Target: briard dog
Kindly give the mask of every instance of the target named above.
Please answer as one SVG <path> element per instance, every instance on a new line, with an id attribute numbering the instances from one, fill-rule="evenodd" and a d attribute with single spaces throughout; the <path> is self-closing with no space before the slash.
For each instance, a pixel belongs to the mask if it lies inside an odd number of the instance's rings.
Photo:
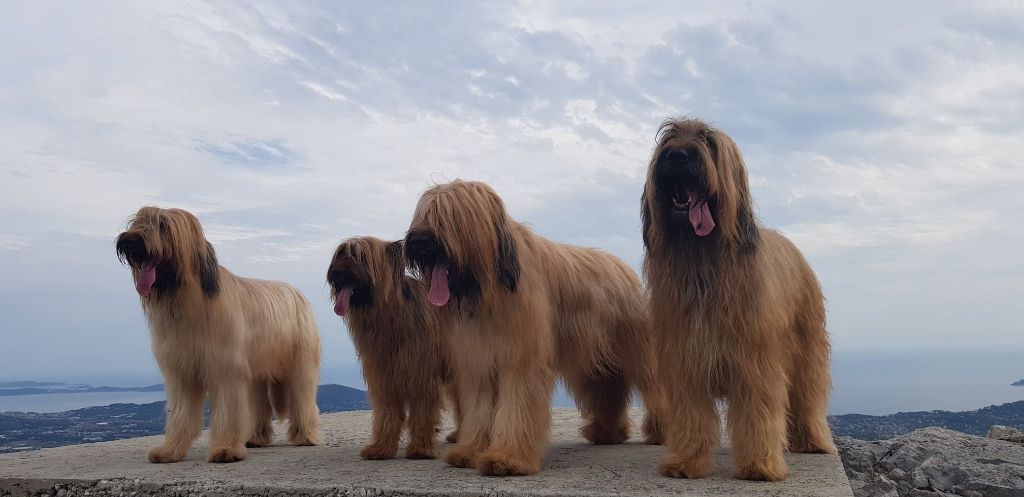
<path id="1" fill-rule="evenodd" d="M 246 458 L 246 446 L 259 447 L 273 443 L 272 414 L 289 419 L 289 441 L 296 445 L 319 445 L 318 431 L 319 413 L 316 400 L 320 358 L 320 338 L 308 301 L 295 289 L 283 283 L 237 277 L 221 266 L 196 217 L 185 210 L 142 207 L 116 241 L 117 255 L 129 265 L 149 324 L 156 359 L 164 378 L 167 396 L 167 417 L 164 443 L 149 451 L 149 460 L 157 464 L 182 461 L 204 424 L 204 403 L 208 395 L 211 405 L 209 462 L 234 462 Z"/>
<path id="2" fill-rule="evenodd" d="M 720 428 L 715 398 L 725 398 L 728 403 L 728 421 L 738 478 L 757 480 L 784 480 L 788 475 L 783 451 L 822 453 L 836 452 L 825 416 L 830 390 L 829 359 L 830 347 L 825 326 L 824 298 L 817 277 L 796 247 L 780 233 L 763 228 L 755 218 L 745 165 L 737 146 L 726 134 L 695 119 L 669 120 L 661 127 L 649 169 L 642 202 L 645 277 L 650 285 L 655 334 L 659 345 L 658 375 L 669 400 L 664 424 L 668 453 L 659 466 L 661 474 L 672 477 L 701 478 L 713 471 L 713 449 L 719 441 Z"/>
<path id="3" fill-rule="evenodd" d="M 547 444 L 550 419 L 549 402 L 559 373 L 581 409 L 586 425 L 580 431 L 591 442 L 605 444 L 620 443 L 629 437 L 627 410 L 632 389 L 639 389 L 648 410 L 643 430 L 649 443 L 660 443 L 661 392 L 654 380 L 654 352 L 646 294 L 637 275 L 622 261 L 601 251 L 552 242 L 535 234 L 530 228 L 510 218 L 500 197 L 484 183 L 457 181 L 429 188 L 420 199 L 405 241 L 407 259 L 429 284 L 428 299 L 452 325 L 452 353 L 463 416 L 458 442 L 444 457 L 450 465 L 475 468 L 485 475 L 522 475 L 538 473 Z"/>
<path id="4" fill-rule="evenodd" d="M 372 440 L 360 453 L 364 459 L 389 459 L 395 457 L 407 410 L 409 442 L 404 455 L 412 459 L 435 458 L 435 433 L 439 425 L 445 384 L 452 385 L 452 373 L 448 353 L 448 334 L 426 299 L 427 289 L 421 281 L 406 275 L 402 242 L 388 242 L 372 237 L 346 239 L 337 248 L 326 274 L 337 314 L 344 318 L 358 353 L 373 410 Z M 454 403 L 454 414 L 457 425 L 459 416 L 458 404 Z M 448 440 L 457 439 L 457 427 Z"/>

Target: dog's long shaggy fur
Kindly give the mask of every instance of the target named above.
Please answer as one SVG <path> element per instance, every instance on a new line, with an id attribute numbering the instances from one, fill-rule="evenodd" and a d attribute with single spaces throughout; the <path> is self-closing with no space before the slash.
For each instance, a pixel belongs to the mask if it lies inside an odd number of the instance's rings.
<path id="1" fill-rule="evenodd" d="M 738 147 L 726 134 L 695 119 L 670 120 L 662 126 L 651 162 L 642 201 L 646 278 L 651 288 L 654 326 L 659 346 L 659 379 L 668 389 L 669 408 L 665 418 L 667 454 L 658 469 L 665 476 L 697 478 L 710 474 L 713 464 L 713 448 L 719 441 L 719 419 L 713 399 L 725 397 L 738 478 L 761 480 L 782 480 L 788 476 L 783 451 L 830 453 L 836 452 L 825 417 L 830 389 L 829 360 L 830 347 L 825 326 L 824 300 L 817 277 L 795 246 L 779 233 L 760 226 L 754 215 L 745 166 Z"/>
<path id="2" fill-rule="evenodd" d="M 401 242 L 386 242 L 370 236 L 345 240 L 337 247 L 327 273 L 336 313 L 344 317 L 359 356 L 373 409 L 372 441 L 359 453 L 366 459 L 389 459 L 395 457 L 403 424 L 407 423 L 410 440 L 405 453 L 407 459 L 435 458 L 435 435 L 439 424 L 445 384 L 453 385 L 449 358 L 447 330 L 441 326 L 437 314 L 426 301 L 427 289 L 422 282 L 405 274 L 405 262 Z M 460 413 L 456 402 L 454 415 L 457 424 Z M 457 436 L 457 429 L 448 438 L 453 441 Z"/>
<path id="3" fill-rule="evenodd" d="M 421 197 L 405 241 L 407 257 L 429 283 L 428 301 L 443 308 L 442 317 L 453 322 L 452 348 L 458 388 L 464 415 L 458 442 L 444 457 L 453 466 L 477 468 L 483 475 L 524 475 L 539 472 L 549 433 L 549 403 L 557 374 L 561 375 L 585 417 L 584 436 L 594 443 L 619 443 L 628 438 L 627 405 L 633 387 L 641 391 L 649 412 L 643 428 L 649 442 L 660 443 L 660 396 L 653 373 L 654 355 L 646 295 L 638 276 L 622 261 L 601 251 L 550 242 L 509 217 L 499 196 L 484 183 L 456 181 L 430 188 Z"/>
<path id="4" fill-rule="evenodd" d="M 272 414 L 289 418 L 289 440 L 296 445 L 319 445 L 318 425 L 319 415 L 316 400 L 320 358 L 320 339 L 309 304 L 299 292 L 286 284 L 238 277 L 219 265 L 215 253 L 195 216 L 183 210 L 142 207 L 116 242 L 117 256 L 131 267 L 144 312 L 149 322 L 154 352 L 165 381 L 168 411 L 164 443 L 149 451 L 149 461 L 158 463 L 182 461 L 203 426 L 204 402 L 208 395 L 211 407 L 209 461 L 232 462 L 246 458 L 246 446 L 261 447 L 273 442 Z"/>

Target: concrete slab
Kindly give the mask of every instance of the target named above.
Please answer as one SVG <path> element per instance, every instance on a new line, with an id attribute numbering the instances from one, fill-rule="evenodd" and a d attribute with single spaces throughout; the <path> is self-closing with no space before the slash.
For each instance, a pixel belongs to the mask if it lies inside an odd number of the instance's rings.
<path id="1" fill-rule="evenodd" d="M 73 446 L 0 456 L 0 496 L 45 495 L 135 496 L 164 495 L 197 496 L 243 495 L 338 496 L 594 496 L 644 495 L 721 496 L 731 495 L 776 496 L 852 497 L 851 489 L 838 456 L 791 454 L 787 456 L 792 476 L 783 483 L 745 482 L 732 478 L 731 452 L 726 447 L 717 452 L 717 470 L 712 477 L 699 480 L 678 480 L 661 477 L 656 473 L 656 464 L 665 449 L 633 441 L 617 446 L 589 446 L 578 434 L 579 418 L 574 409 L 554 409 L 552 443 L 541 474 L 527 477 L 493 478 L 479 476 L 475 471 L 449 467 L 440 461 L 414 461 L 399 459 L 388 461 L 362 461 L 357 452 L 367 440 L 371 413 L 363 411 L 323 415 L 324 447 L 294 447 L 283 445 L 250 450 L 247 461 L 224 465 L 205 462 L 206 439 L 199 440 L 185 461 L 165 466 L 146 462 L 146 449 L 160 442 L 161 436 Z M 635 421 L 639 421 L 639 412 L 633 412 Z"/>

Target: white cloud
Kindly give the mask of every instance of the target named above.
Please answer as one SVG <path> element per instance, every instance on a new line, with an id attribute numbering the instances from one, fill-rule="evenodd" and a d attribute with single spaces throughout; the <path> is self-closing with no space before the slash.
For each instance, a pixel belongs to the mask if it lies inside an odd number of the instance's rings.
<path id="1" fill-rule="evenodd" d="M 345 101 L 349 99 L 343 94 L 319 84 L 311 82 L 306 82 L 303 84 L 318 94 L 332 101 Z"/>
<path id="2" fill-rule="evenodd" d="M 1019 116 L 1024 114 L 1022 9 L 1013 5 L 928 2 L 853 4 L 719 2 L 682 9 L 676 1 L 634 5 L 527 1 L 513 6 L 467 3 L 447 9 L 376 4 L 305 4 L 238 6 L 196 1 L 158 7 L 66 4 L 59 13 L 29 3 L 9 7 L 0 21 L 0 44 L 19 47 L 1 53 L 0 137 L 0 271 L 18 268 L 18 285 L 38 285 L 53 273 L 102 286 L 118 268 L 109 243 L 139 205 L 155 204 L 188 208 L 200 215 L 223 263 L 242 274 L 289 280 L 320 301 L 323 268 L 336 241 L 353 235 L 401 236 L 418 194 L 431 183 L 459 177 L 487 180 L 503 194 L 512 213 L 554 239 L 608 248 L 636 266 L 640 256 L 638 198 L 655 131 L 663 118 L 682 114 L 706 117 L 732 134 L 745 151 L 761 219 L 791 236 L 808 253 L 829 293 L 833 337 L 838 347 L 907 346 L 929 339 L 948 344 L 1021 342 L 1012 325 L 1022 318 L 1012 290 L 1024 271 L 1017 252 L 1024 236 L 1024 153 Z M 18 308 L 0 309 L 41 331 L 18 336 L 20 347 L 60 346 L 61 338 Z M 113 337 L 142 320 L 96 315 L 96 343 L 120 343 Z M 120 286 L 80 292 L 84 307 L 102 309 L 131 294 Z M 941 293 L 944 277 L 968 289 L 975 300 L 958 302 Z M 33 266 L 16 256 L 51 246 L 49 266 Z M 105 263 L 57 255 L 87 243 Z M 327 361 L 354 362 L 350 347 L 339 341 Z M 941 320 L 928 308 L 943 305 Z M 32 367 L 32 358 L 10 367 Z"/>
<path id="3" fill-rule="evenodd" d="M 26 237 L 22 236 L 6 235 L 0 234 L 0 250 L 20 250 L 28 248 L 32 246 L 32 244 Z"/>

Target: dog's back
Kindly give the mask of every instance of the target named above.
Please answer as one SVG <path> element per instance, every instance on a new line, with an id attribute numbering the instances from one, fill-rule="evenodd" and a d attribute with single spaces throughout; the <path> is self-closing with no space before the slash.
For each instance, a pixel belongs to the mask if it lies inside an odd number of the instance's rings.
<path id="1" fill-rule="evenodd" d="M 319 332 L 308 301 L 296 288 L 282 282 L 240 277 L 222 269 L 222 280 L 226 284 L 234 285 L 238 291 L 232 293 L 237 300 L 236 306 L 247 331 L 246 344 L 252 369 L 269 378 L 279 378 L 288 374 L 293 364 L 300 361 L 319 365 L 321 357 L 321 344 Z"/>

